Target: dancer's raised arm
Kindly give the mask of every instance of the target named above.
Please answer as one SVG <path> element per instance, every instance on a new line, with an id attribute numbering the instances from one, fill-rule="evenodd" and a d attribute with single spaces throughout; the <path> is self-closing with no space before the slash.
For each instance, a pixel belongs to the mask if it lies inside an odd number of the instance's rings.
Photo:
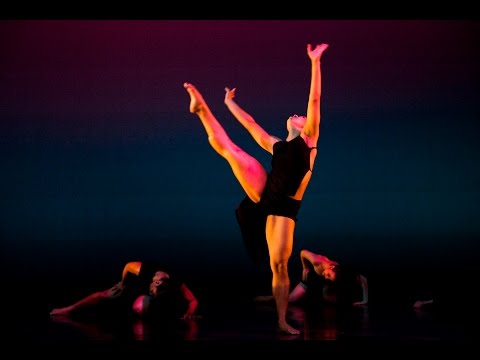
<path id="1" fill-rule="evenodd" d="M 307 52 L 311 62 L 311 79 L 310 90 L 307 109 L 307 119 L 302 132 L 312 141 L 311 144 L 315 146 L 319 137 L 320 129 L 320 110 L 321 88 L 321 76 L 320 63 L 323 52 L 328 48 L 328 44 L 317 45 L 313 51 L 311 44 L 307 44 Z"/>
<path id="2" fill-rule="evenodd" d="M 273 153 L 273 144 L 280 140 L 278 137 L 273 136 L 268 133 L 257 123 L 253 117 L 237 104 L 234 100 L 236 88 L 231 89 L 227 87 L 225 89 L 226 94 L 224 102 L 227 107 L 237 120 L 242 124 L 257 143 L 264 149 L 270 153 Z"/>

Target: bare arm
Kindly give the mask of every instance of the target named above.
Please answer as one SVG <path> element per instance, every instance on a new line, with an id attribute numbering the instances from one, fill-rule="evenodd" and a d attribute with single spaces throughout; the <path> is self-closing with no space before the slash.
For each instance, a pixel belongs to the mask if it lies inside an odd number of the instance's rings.
<path id="1" fill-rule="evenodd" d="M 187 309 L 185 313 L 182 317 L 182 319 L 190 319 L 194 317 L 198 305 L 198 301 L 192 291 L 184 284 L 182 284 L 180 288 L 180 290 L 184 298 L 187 302 L 188 304 Z"/>
<path id="2" fill-rule="evenodd" d="M 307 262 L 311 264 L 314 267 L 318 266 L 323 262 L 330 264 L 331 263 L 337 264 L 338 263 L 334 262 L 324 255 L 316 254 L 310 251 L 304 249 L 300 251 L 300 257 L 302 265 L 304 269 L 308 267 L 308 266 Z"/>
<path id="3" fill-rule="evenodd" d="M 230 89 L 227 86 L 225 89 L 226 93 L 224 102 L 229 110 L 234 116 L 245 128 L 257 143 L 264 149 L 270 153 L 274 152 L 273 151 L 273 144 L 280 140 L 279 138 L 272 136 L 265 131 L 262 127 L 257 124 L 253 117 L 240 107 L 234 100 L 236 88 Z"/>
<path id="4" fill-rule="evenodd" d="M 321 275 L 323 271 L 330 266 L 334 265 L 338 265 L 338 262 L 330 259 L 326 256 L 314 253 L 310 251 L 306 250 L 301 250 L 300 255 L 302 266 L 303 267 L 302 280 L 306 281 L 310 268 L 308 265 L 309 262 L 311 264 L 315 272 L 319 275 Z"/>
<path id="5" fill-rule="evenodd" d="M 309 263 L 315 269 L 321 265 L 322 258 L 328 259 L 327 258 L 321 255 L 316 254 L 310 251 L 304 249 L 300 251 L 300 257 L 303 270 L 302 271 L 302 281 L 306 282 L 309 274 L 310 268 Z"/>
<path id="6" fill-rule="evenodd" d="M 324 44 L 318 45 L 312 50 L 311 44 L 307 44 L 307 52 L 311 62 L 311 80 L 307 111 L 307 119 L 304 127 L 303 132 L 311 141 L 315 146 L 318 140 L 320 131 L 320 110 L 321 88 L 321 77 L 320 60 L 323 53 L 328 47 L 328 44 Z"/>

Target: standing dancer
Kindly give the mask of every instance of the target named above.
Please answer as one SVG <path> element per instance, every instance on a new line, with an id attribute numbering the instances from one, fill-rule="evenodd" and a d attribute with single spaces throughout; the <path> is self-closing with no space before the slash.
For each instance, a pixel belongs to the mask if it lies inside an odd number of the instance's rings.
<path id="1" fill-rule="evenodd" d="M 322 53 L 328 48 L 328 44 L 321 44 L 313 47 L 308 43 L 307 53 L 311 63 L 311 83 L 306 116 L 293 115 L 286 120 L 288 135 L 284 141 L 267 133 L 257 122 L 234 101 L 235 89 L 225 88 L 225 96 L 224 103 L 237 120 L 243 125 L 257 143 L 265 150 L 272 154 L 271 169 L 269 174 L 258 161 L 236 145 L 230 138 L 212 113 L 200 92 L 190 83 L 183 84 L 190 97 L 190 112 L 196 114 L 200 119 L 208 136 L 209 143 L 218 154 L 227 160 L 235 176 L 246 193 L 246 197 L 235 211 L 247 249 L 252 257 L 258 260 L 258 255 L 252 251 L 253 246 L 260 252 L 263 244 L 267 244 L 272 276 L 272 292 L 276 303 L 279 329 L 283 332 L 296 335 L 301 332 L 288 324 L 286 318 L 290 285 L 288 270 L 288 264 L 292 251 L 295 225 L 303 196 L 311 177 L 314 163 L 317 153 L 317 143 L 320 131 L 321 72 L 320 67 Z"/>

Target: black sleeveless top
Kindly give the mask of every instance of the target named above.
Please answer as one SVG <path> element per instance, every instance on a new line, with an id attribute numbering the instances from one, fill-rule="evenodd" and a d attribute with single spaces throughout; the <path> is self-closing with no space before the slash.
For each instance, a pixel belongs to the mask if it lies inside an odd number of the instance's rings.
<path id="1" fill-rule="evenodd" d="M 273 154 L 271 162 L 271 170 L 268 176 L 266 186 L 270 192 L 286 195 L 294 196 L 302 181 L 306 174 L 310 169 L 310 152 L 317 147 L 309 148 L 302 136 L 298 136 L 290 141 L 279 141 L 273 145 Z"/>
<path id="2" fill-rule="evenodd" d="M 301 202 L 290 197 L 295 195 L 305 175 L 310 170 L 310 153 L 313 148 L 309 148 L 301 136 L 297 137 L 289 141 L 279 141 L 274 144 L 270 171 L 259 203 L 254 203 L 247 195 L 243 200 L 235 212 L 242 233 L 242 237 L 247 251 L 254 263 L 258 264 L 268 257 L 268 251 L 265 230 L 265 226 L 268 214 L 287 217 L 296 221 L 296 216 L 299 210 Z"/>

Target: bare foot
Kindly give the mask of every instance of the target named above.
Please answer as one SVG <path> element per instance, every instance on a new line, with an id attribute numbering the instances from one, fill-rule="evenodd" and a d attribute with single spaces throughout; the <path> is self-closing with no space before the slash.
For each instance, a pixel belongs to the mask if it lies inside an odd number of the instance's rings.
<path id="1" fill-rule="evenodd" d="M 50 313 L 50 315 L 66 315 L 70 313 L 71 312 L 67 309 L 69 308 L 56 308 L 58 309 L 53 309 Z"/>
<path id="2" fill-rule="evenodd" d="M 205 105 L 205 102 L 202 96 L 193 84 L 185 82 L 184 85 L 185 89 L 186 89 L 190 96 L 190 104 L 189 109 L 191 113 L 196 113 L 200 111 Z"/>
<path id="3" fill-rule="evenodd" d="M 280 332 L 289 334 L 294 335 L 299 335 L 301 332 L 298 330 L 292 327 L 286 323 L 285 323 L 281 325 L 279 323 L 279 330 Z"/>

